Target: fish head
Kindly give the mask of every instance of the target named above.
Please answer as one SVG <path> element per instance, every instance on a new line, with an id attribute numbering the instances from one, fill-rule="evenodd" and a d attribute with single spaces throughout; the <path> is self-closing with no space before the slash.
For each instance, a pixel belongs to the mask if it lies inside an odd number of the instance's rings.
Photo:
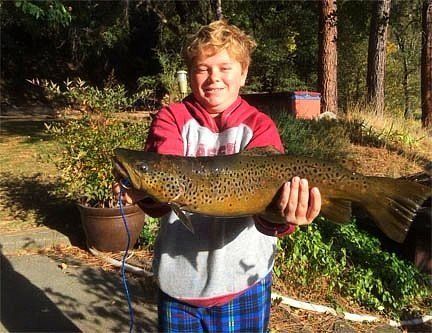
<path id="1" fill-rule="evenodd" d="M 161 202 L 171 202 L 182 194 L 182 188 L 179 177 L 179 169 L 174 156 L 168 156 L 150 152 L 132 150 L 121 148 L 114 149 L 114 171 L 123 178 L 129 180 L 130 184 L 134 189 L 145 192 L 151 197 Z"/>

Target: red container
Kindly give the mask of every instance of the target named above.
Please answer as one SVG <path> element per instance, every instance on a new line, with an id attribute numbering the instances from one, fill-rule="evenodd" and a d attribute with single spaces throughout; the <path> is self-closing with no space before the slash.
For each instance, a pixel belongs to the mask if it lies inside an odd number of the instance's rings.
<path id="1" fill-rule="evenodd" d="M 292 114 L 297 118 L 311 119 L 317 117 L 320 113 L 320 102 L 321 96 L 319 92 L 299 91 L 294 91 L 292 92 L 262 93 L 257 93 L 243 94 L 241 95 L 247 102 L 270 115 L 275 115 L 281 112 L 286 112 Z"/>
<path id="2" fill-rule="evenodd" d="M 316 117 L 320 115 L 320 103 L 321 97 L 320 93 L 316 92 L 300 91 L 295 91 L 291 93 L 291 110 L 294 115 L 295 113 L 295 118 L 312 119 Z"/>

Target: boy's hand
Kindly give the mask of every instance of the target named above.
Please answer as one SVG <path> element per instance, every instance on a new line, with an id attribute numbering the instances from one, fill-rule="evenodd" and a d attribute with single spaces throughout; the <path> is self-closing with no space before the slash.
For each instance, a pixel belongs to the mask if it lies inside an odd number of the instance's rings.
<path id="1" fill-rule="evenodd" d="M 132 189 L 123 189 L 121 199 L 123 203 L 130 204 L 137 204 L 147 215 L 158 218 L 168 213 L 171 209 L 169 206 L 156 202 L 150 198 L 148 196 L 145 191 L 139 191 Z M 120 192 L 121 186 L 118 182 L 113 182 L 112 189 L 114 194 L 117 198 Z"/>
<path id="2" fill-rule="evenodd" d="M 281 211 L 281 213 L 285 218 L 286 223 L 300 226 L 310 224 L 319 214 L 321 207 L 321 196 L 318 188 L 314 187 L 309 191 L 308 181 L 305 179 L 301 179 L 298 177 L 294 177 L 291 182 L 285 183 L 282 189 L 281 194 L 277 202 L 278 207 Z"/>
<path id="3" fill-rule="evenodd" d="M 122 194 L 122 199 L 121 197 L 122 202 L 124 202 L 128 204 L 132 204 L 142 200 L 147 197 L 146 193 L 142 191 L 138 191 L 133 189 L 123 189 Z M 118 182 L 114 182 L 112 186 L 112 189 L 115 196 L 117 199 L 120 192 L 121 186 Z"/>

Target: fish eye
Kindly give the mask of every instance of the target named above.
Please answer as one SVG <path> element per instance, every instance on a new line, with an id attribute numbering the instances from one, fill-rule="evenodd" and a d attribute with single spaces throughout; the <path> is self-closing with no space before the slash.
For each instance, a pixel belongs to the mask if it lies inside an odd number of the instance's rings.
<path id="1" fill-rule="evenodd" d="M 137 165 L 138 169 L 143 172 L 148 172 L 148 165 L 144 164 L 145 163 L 141 163 Z"/>

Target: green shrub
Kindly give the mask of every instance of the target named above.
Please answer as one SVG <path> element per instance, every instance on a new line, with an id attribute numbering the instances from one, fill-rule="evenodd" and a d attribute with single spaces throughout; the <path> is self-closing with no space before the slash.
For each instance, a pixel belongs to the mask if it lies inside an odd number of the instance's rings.
<path id="1" fill-rule="evenodd" d="M 48 127 L 48 131 L 60 143 L 60 148 L 52 157 L 55 164 L 59 170 L 62 184 L 58 191 L 64 193 L 68 197 L 87 205 L 98 207 L 113 207 L 114 200 L 111 187 L 114 177 L 112 171 L 112 161 L 113 149 L 120 147 L 125 147 L 133 149 L 141 149 L 145 140 L 148 128 L 148 122 L 139 122 L 126 121 L 102 115 L 92 116 L 87 114 L 76 120 L 70 120 L 57 124 Z"/>
<path id="2" fill-rule="evenodd" d="M 101 89 L 89 85 L 84 81 L 80 79 L 70 81 L 69 80 L 65 82 L 65 90 L 63 94 L 69 105 L 76 105 L 84 108 L 89 111 L 108 114 L 123 110 L 132 104 L 133 99 L 126 97 L 126 90 L 124 86 L 119 84 L 110 84 L 105 86 Z"/>
<path id="3" fill-rule="evenodd" d="M 178 101 L 182 99 L 179 89 L 178 84 L 176 77 L 176 71 L 184 69 L 184 66 L 181 58 L 179 54 L 165 51 L 157 50 L 157 56 L 160 64 L 162 68 L 162 71 L 159 75 L 158 79 L 169 95 L 169 102 L 173 102 Z"/>
<path id="4" fill-rule="evenodd" d="M 318 218 L 316 222 L 306 228 L 280 240 L 279 245 L 281 251 L 274 271 L 291 283 L 298 283 L 311 289 L 318 290 L 325 287 L 328 295 L 335 289 L 359 304 L 368 308 L 399 316 L 405 311 L 410 310 L 416 302 L 425 301 L 431 294 L 431 290 L 428 286 L 427 278 L 422 274 L 411 264 L 399 258 L 394 254 L 382 250 L 378 239 L 361 230 L 353 223 L 341 226 L 329 222 L 322 218 Z M 321 280 L 324 276 L 326 283 Z"/>
<path id="5" fill-rule="evenodd" d="M 280 254 L 275 269 L 278 276 L 283 272 L 291 276 L 295 276 L 295 280 L 300 284 L 304 286 L 308 285 L 312 288 L 322 288 L 317 284 L 310 283 L 324 276 L 330 278 L 340 276 L 346 265 L 346 254 L 344 249 L 337 256 L 334 252 L 334 248 L 332 242 L 325 242 L 320 232 L 318 225 L 315 223 L 305 228 L 305 232 L 297 232 L 280 240 L 279 243 Z M 329 287 L 331 291 L 335 284 L 330 283 Z"/>
<path id="6" fill-rule="evenodd" d="M 116 199 L 113 195 L 111 186 L 114 180 L 112 169 L 112 162 L 113 150 L 118 147 L 141 149 L 145 141 L 149 125 L 148 121 L 138 122 L 120 118 L 118 112 L 125 109 L 139 96 L 140 92 L 128 98 L 124 86 L 117 84 L 113 72 L 107 79 L 103 89 L 91 86 L 81 79 L 64 82 L 64 86 L 61 90 L 60 85 L 48 80 L 33 79 L 29 82 L 42 88 L 48 99 L 54 101 L 60 101 L 69 107 L 81 110 L 81 115 L 76 119 L 69 119 L 47 126 L 47 132 L 55 138 L 59 144 L 60 148 L 50 156 L 60 173 L 61 186 L 55 191 L 83 204 L 95 207 L 114 207 Z M 148 94 L 148 90 L 140 93 Z"/>
<path id="7" fill-rule="evenodd" d="M 373 309 L 385 309 L 390 312 L 399 312 L 410 306 L 416 298 L 425 298 L 428 294 L 426 277 L 419 273 L 418 269 L 411 264 L 397 257 L 394 253 L 390 253 L 382 249 L 378 239 L 359 229 L 354 223 L 340 227 L 327 223 L 322 226 L 323 237 L 334 244 L 335 249 L 345 249 L 348 260 L 350 264 L 344 272 L 341 278 L 347 282 L 339 288 L 343 293 L 355 299 L 361 304 Z"/>
<path id="8" fill-rule="evenodd" d="M 285 113 L 281 112 L 277 118 L 276 121 L 287 154 L 313 157 L 321 159 L 335 160 L 344 159 L 350 143 L 349 138 L 349 134 L 341 122 L 333 120 L 329 120 L 323 119 L 318 121 L 314 120 L 297 119 Z"/>
<path id="9" fill-rule="evenodd" d="M 37 79 L 28 80 L 28 82 L 41 88 L 45 96 L 49 101 L 67 105 L 87 112 L 102 113 L 108 114 L 123 110 L 133 102 L 135 97 L 127 97 L 125 86 L 111 82 L 101 89 L 90 85 L 85 81 L 79 78 L 74 80 L 65 80 L 61 85 L 49 80 Z"/>
<path id="10" fill-rule="evenodd" d="M 150 250 L 153 250 L 157 234 L 159 229 L 159 225 L 160 219 L 158 218 L 153 218 L 147 215 L 146 216 L 146 222 L 141 232 L 140 236 L 142 245 Z"/>

